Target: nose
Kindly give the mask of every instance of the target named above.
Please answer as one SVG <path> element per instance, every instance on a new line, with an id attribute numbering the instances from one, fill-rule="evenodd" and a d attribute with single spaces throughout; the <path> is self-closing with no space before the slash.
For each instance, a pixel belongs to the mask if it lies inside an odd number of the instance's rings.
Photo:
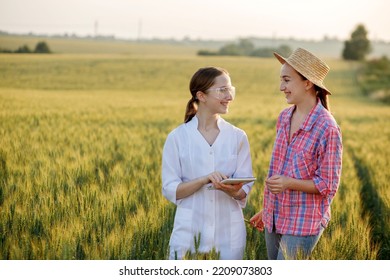
<path id="1" fill-rule="evenodd" d="M 279 87 L 280 91 L 284 91 L 286 87 L 285 86 L 284 82 L 281 82 L 280 85 L 280 89 Z"/>
<path id="2" fill-rule="evenodd" d="M 223 97 L 224 100 L 230 101 L 234 100 L 235 93 L 231 91 L 225 91 Z"/>

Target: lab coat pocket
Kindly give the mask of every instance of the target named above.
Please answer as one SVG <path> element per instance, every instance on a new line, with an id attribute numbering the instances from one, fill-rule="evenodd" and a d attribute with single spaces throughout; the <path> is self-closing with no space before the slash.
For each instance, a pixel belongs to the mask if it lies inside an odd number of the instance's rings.
<path id="1" fill-rule="evenodd" d="M 193 239 L 192 223 L 192 219 L 193 211 L 190 209 L 179 207 L 178 207 L 176 211 L 175 219 L 174 222 L 174 226 L 170 242 L 172 247 L 173 246 L 181 246 L 190 247 Z"/>
<path id="2" fill-rule="evenodd" d="M 241 210 L 231 211 L 231 225 L 230 229 L 231 231 L 231 247 L 234 248 L 240 248 L 245 246 L 246 236 L 246 231 L 244 222 L 243 218 L 243 214 Z"/>

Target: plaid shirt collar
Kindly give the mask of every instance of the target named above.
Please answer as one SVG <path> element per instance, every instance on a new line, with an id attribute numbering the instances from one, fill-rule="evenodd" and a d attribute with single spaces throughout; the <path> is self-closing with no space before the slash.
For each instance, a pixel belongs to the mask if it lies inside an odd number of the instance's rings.
<path id="1" fill-rule="evenodd" d="M 321 103 L 319 99 L 317 99 L 317 104 L 312 109 L 301 126 L 300 129 L 304 130 L 305 131 L 310 131 L 313 127 L 316 121 L 324 110 L 326 110 Z M 283 118 L 282 121 L 283 126 L 285 127 L 290 125 L 290 121 L 293 113 L 296 107 L 296 105 L 294 105 L 289 108 Z"/>

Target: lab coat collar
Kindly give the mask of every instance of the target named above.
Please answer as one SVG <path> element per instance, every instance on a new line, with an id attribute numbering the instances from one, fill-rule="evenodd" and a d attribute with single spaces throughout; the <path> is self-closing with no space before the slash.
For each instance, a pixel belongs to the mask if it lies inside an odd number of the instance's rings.
<path id="1" fill-rule="evenodd" d="M 187 123 L 187 126 L 191 128 L 192 129 L 197 129 L 198 127 L 198 123 L 199 121 L 196 115 L 191 119 L 191 121 Z M 217 123 L 218 127 L 220 131 L 224 130 L 226 126 L 226 121 L 220 116 L 218 116 Z"/>

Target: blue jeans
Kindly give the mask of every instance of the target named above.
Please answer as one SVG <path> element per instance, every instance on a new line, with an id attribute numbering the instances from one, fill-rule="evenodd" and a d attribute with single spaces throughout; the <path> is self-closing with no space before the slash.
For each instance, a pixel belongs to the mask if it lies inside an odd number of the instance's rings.
<path id="1" fill-rule="evenodd" d="M 277 234 L 274 229 L 271 233 L 265 228 L 265 238 L 267 250 L 268 259 L 271 260 L 300 259 L 308 259 L 317 243 L 325 228 L 321 226 L 321 230 L 318 235 L 302 236 L 287 235 Z"/>

